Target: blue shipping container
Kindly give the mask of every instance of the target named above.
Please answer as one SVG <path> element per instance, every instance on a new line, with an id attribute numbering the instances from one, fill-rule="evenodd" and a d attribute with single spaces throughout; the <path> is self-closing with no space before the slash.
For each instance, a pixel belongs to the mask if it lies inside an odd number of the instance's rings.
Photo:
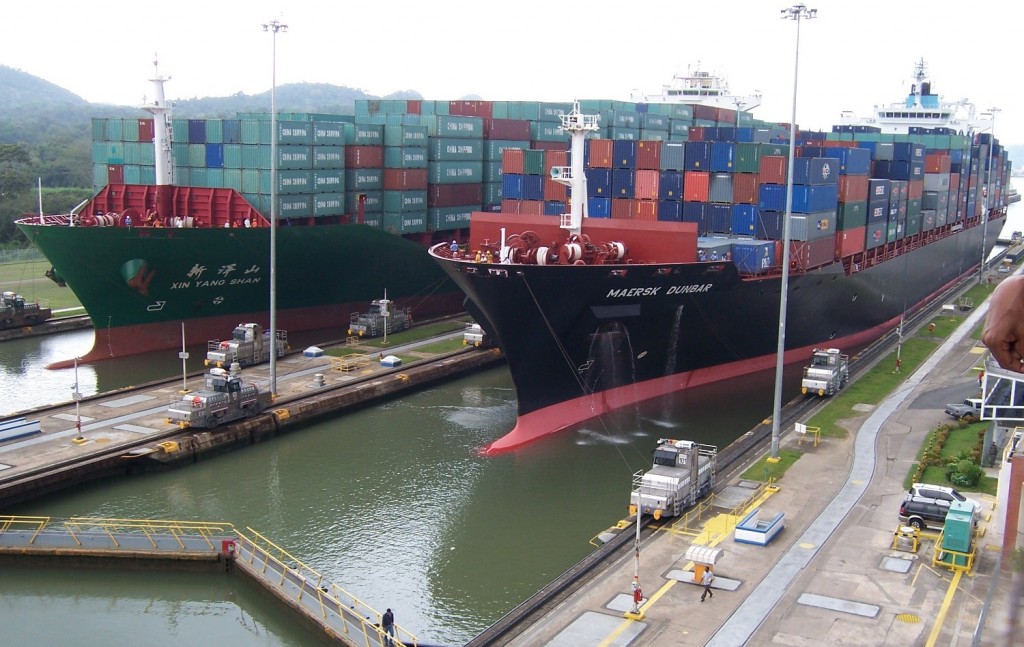
<path id="1" fill-rule="evenodd" d="M 757 206 L 745 204 L 733 204 L 731 207 L 731 224 L 730 233 L 737 235 L 756 236 L 756 231 L 757 216 L 759 210 Z"/>
<path id="2" fill-rule="evenodd" d="M 587 168 L 585 172 L 588 184 L 588 194 L 593 196 L 612 197 L 612 174 L 610 169 L 598 168 Z"/>
<path id="3" fill-rule="evenodd" d="M 522 199 L 526 200 L 539 201 L 543 200 L 543 183 L 544 177 L 537 175 L 523 175 Z"/>
<path id="4" fill-rule="evenodd" d="M 209 143 L 205 145 L 206 149 L 206 168 L 224 168 L 224 151 L 223 144 L 211 144 Z"/>
<path id="5" fill-rule="evenodd" d="M 733 262 L 739 272 L 747 274 L 756 274 L 765 272 L 776 265 L 775 253 L 776 243 L 772 240 L 750 240 L 752 241 L 733 242 L 731 254 Z"/>
<path id="6" fill-rule="evenodd" d="M 502 197 L 505 199 L 522 199 L 523 195 L 523 175 L 519 174 L 504 173 L 502 176 Z"/>
<path id="7" fill-rule="evenodd" d="M 588 200 L 588 217 L 599 218 L 610 218 L 611 212 L 611 199 L 604 197 L 590 197 Z"/>
<path id="8" fill-rule="evenodd" d="M 682 199 L 683 175 L 681 171 L 668 170 L 660 172 L 659 181 L 659 200 L 672 200 L 677 201 Z"/>
<path id="9" fill-rule="evenodd" d="M 798 185 L 818 185 L 836 183 L 840 164 L 838 159 L 834 157 L 800 157 L 794 159 L 793 172 L 793 184 Z"/>
<path id="10" fill-rule="evenodd" d="M 793 185 L 792 212 L 807 213 L 836 210 L 838 205 L 838 184 L 829 184 L 827 185 Z"/>
<path id="11" fill-rule="evenodd" d="M 635 194 L 635 172 L 631 169 L 614 169 L 612 172 L 612 197 L 619 198 L 634 198 Z"/>
<path id="12" fill-rule="evenodd" d="M 685 170 L 695 170 L 700 171 L 709 170 L 710 164 L 711 148 L 711 144 L 707 142 L 686 142 L 684 146 L 684 164 Z"/>
<path id="13" fill-rule="evenodd" d="M 637 143 L 635 140 L 623 139 L 616 139 L 613 143 L 613 167 L 617 169 L 634 169 L 636 165 L 636 159 Z"/>
<path id="14" fill-rule="evenodd" d="M 729 172 L 733 171 L 735 152 L 735 144 L 731 142 L 720 142 L 712 142 L 710 146 L 710 170 L 713 172 Z"/>
<path id="15" fill-rule="evenodd" d="M 783 237 L 783 223 L 785 214 L 780 211 L 771 211 L 759 209 L 757 221 L 757 225 L 756 238 L 763 239 L 781 240 Z"/>
<path id="16" fill-rule="evenodd" d="M 732 222 L 732 205 L 726 204 L 707 204 L 706 213 L 707 230 L 712 233 L 726 234 L 730 233 Z"/>
<path id="17" fill-rule="evenodd" d="M 707 233 L 706 213 L 707 203 L 687 201 L 682 203 L 681 221 L 686 222 L 691 222 L 697 224 L 698 228 L 698 234 Z"/>
<path id="18" fill-rule="evenodd" d="M 785 211 L 786 186 L 775 184 L 761 184 L 759 187 L 759 194 L 758 205 L 761 210 L 766 211 Z"/>
<path id="19" fill-rule="evenodd" d="M 663 200 L 658 201 L 658 212 L 657 217 L 659 221 L 681 222 L 682 218 L 682 203 L 677 201 Z"/>

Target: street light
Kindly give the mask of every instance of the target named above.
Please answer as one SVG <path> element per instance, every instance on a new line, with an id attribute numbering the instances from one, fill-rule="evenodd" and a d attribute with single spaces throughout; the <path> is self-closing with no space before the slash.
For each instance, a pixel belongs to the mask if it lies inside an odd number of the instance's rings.
<path id="1" fill-rule="evenodd" d="M 786 206 L 783 227 L 783 251 L 778 340 L 775 379 L 774 404 L 772 422 L 771 459 L 778 459 L 781 411 L 783 374 L 785 347 L 785 335 L 788 295 L 793 184 L 793 173 L 795 150 L 797 90 L 799 59 L 800 24 L 802 19 L 812 19 L 816 17 L 816 9 L 809 9 L 803 4 L 798 4 L 780 10 L 781 18 L 796 21 L 796 37 L 793 90 L 787 175 Z"/>
<path id="2" fill-rule="evenodd" d="M 992 158 L 995 141 L 995 137 L 994 132 L 996 116 L 1001 109 L 997 107 L 992 107 L 987 111 L 991 115 L 990 136 L 990 142 L 988 148 L 988 154 L 986 182 L 986 194 L 984 198 L 983 212 L 982 216 L 983 220 L 983 237 L 980 268 L 979 275 L 979 284 L 983 283 L 987 257 L 986 251 L 987 243 L 987 226 L 989 218 L 990 206 L 994 197 L 992 186 Z"/>
<path id="3" fill-rule="evenodd" d="M 276 291 L 276 232 L 278 225 L 278 200 L 277 195 L 278 181 L 277 142 L 278 141 L 276 103 L 276 39 L 278 32 L 287 32 L 288 26 L 275 19 L 262 25 L 263 31 L 272 33 L 272 78 L 271 101 L 271 218 L 270 237 L 270 290 L 269 297 L 270 319 L 270 389 L 272 398 L 277 396 L 276 379 L 277 358 Z"/>

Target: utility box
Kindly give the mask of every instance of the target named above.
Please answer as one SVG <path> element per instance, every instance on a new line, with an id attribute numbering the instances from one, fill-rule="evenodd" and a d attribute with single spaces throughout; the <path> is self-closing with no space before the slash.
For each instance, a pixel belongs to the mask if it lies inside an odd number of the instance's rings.
<path id="1" fill-rule="evenodd" d="M 974 507 L 968 502 L 964 502 L 953 500 L 950 505 L 950 509 L 946 517 L 943 533 L 942 549 L 966 553 L 970 552 L 972 542 L 974 526 Z"/>

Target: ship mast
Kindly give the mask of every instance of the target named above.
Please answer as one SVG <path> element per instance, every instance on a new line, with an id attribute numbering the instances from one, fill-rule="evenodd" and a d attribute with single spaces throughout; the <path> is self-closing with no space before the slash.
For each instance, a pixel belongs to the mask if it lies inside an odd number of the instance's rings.
<path id="1" fill-rule="evenodd" d="M 150 79 L 153 84 L 154 100 L 141 108 L 154 116 L 154 137 L 156 186 L 172 185 L 171 126 L 169 117 L 171 109 L 165 98 L 164 83 L 172 77 L 161 76 L 158 71 L 158 61 L 154 60 L 154 78 Z"/>
<path id="2" fill-rule="evenodd" d="M 569 114 L 560 115 L 562 130 L 571 134 L 570 166 L 553 166 L 550 172 L 552 180 L 570 187 L 570 213 L 561 215 L 560 227 L 568 231 L 569 235 L 580 235 L 582 228 L 582 219 L 586 217 L 587 203 L 586 178 L 584 170 L 585 140 L 587 134 L 598 130 L 599 115 L 585 115 L 580 112 L 579 101 L 574 101 L 573 108 Z"/>

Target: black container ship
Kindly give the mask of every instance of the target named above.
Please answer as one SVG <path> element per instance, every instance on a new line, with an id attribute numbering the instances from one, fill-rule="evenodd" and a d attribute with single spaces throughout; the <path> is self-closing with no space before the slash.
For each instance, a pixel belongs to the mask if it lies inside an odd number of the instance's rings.
<path id="1" fill-rule="evenodd" d="M 778 343 L 787 173 L 788 123 L 762 129 L 738 127 L 735 112 L 714 107 L 715 125 L 691 126 L 684 142 L 587 139 L 601 133 L 600 114 L 584 114 L 579 105 L 561 120 L 573 143 L 565 165 L 545 168 L 546 180 L 569 185 L 571 195 L 586 195 L 561 216 L 539 215 L 529 205 L 507 198 L 500 213 L 473 213 L 468 247 L 433 246 L 431 253 L 468 297 L 467 308 L 496 340 L 507 359 L 518 395 L 518 421 L 512 432 L 485 448 L 487 453 L 503 452 L 606 412 L 657 396 L 775 366 Z M 797 132 L 794 154 L 785 363 L 803 362 L 817 345 L 858 349 L 898 326 L 901 318 L 980 265 L 1005 222 L 1009 159 L 985 130 L 991 122 L 959 114 L 933 94 L 920 62 L 911 93 L 894 109 L 858 123 L 849 119 L 829 132 Z M 515 154 L 506 152 L 505 186 L 515 186 L 509 163 Z"/>

